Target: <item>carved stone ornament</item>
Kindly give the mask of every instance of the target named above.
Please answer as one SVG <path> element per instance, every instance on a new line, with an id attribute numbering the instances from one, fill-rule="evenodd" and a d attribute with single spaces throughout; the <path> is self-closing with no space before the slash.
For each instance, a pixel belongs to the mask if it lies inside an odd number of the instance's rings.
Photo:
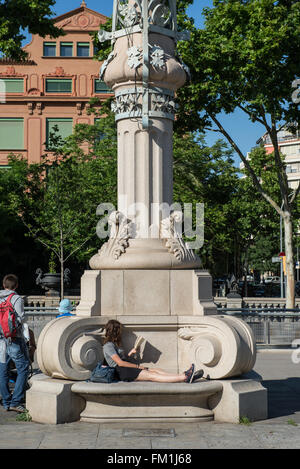
<path id="1" fill-rule="evenodd" d="M 178 331 L 178 337 L 185 342 L 184 347 L 186 356 L 188 356 L 190 361 L 195 364 L 196 369 L 204 369 L 204 378 L 217 379 L 221 379 L 240 375 L 249 371 L 253 368 L 256 358 L 256 347 L 254 338 L 251 329 L 245 321 L 231 316 L 207 316 L 199 321 L 199 325 L 192 327 L 184 327 Z"/>
<path id="2" fill-rule="evenodd" d="M 109 241 L 103 245 L 99 252 L 100 257 L 113 257 L 116 261 L 124 253 L 129 245 L 129 239 L 133 237 L 134 224 L 129 220 L 119 211 L 114 211 L 109 215 L 108 223 L 111 228 Z"/>
<path id="3" fill-rule="evenodd" d="M 42 92 L 38 89 L 36 88 L 32 88 L 28 90 L 28 95 L 33 96 L 41 96 L 42 94 Z"/>
<path id="4" fill-rule="evenodd" d="M 84 319 L 75 317 L 60 318 L 50 321 L 43 330 L 40 335 L 37 352 L 37 357 L 40 368 L 44 374 L 53 378 L 75 380 L 85 380 L 90 378 L 91 372 L 100 360 L 103 360 L 102 344 L 101 339 L 103 332 L 98 318 L 88 318 Z"/>
<path id="5" fill-rule="evenodd" d="M 182 235 L 175 224 L 182 223 L 183 216 L 181 211 L 174 211 L 170 216 L 166 218 L 161 221 L 160 234 L 160 238 L 164 239 L 166 244 L 165 244 L 171 254 L 172 253 L 176 258 L 176 259 L 182 262 L 191 261 L 196 261 L 196 257 L 193 251 L 187 247 L 181 236 Z"/>

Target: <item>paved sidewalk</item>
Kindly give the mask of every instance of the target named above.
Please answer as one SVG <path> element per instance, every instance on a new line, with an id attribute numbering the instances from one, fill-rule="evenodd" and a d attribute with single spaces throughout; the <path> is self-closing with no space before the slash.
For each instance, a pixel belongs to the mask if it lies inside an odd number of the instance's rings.
<path id="1" fill-rule="evenodd" d="M 225 424 L 211 422 L 201 423 L 172 423 L 130 424 L 125 422 L 121 424 L 96 424 L 79 422 L 60 425 L 37 424 L 32 422 L 17 422 L 15 412 L 6 412 L 0 406 L 0 449 L 128 449 L 132 450 L 147 449 L 157 450 L 162 449 L 208 449 L 247 448 L 251 449 L 276 448 L 300 448 L 300 364 L 292 363 L 292 356 L 293 350 L 266 350 L 258 352 L 256 364 L 251 376 L 262 376 L 262 385 L 268 389 L 269 403 L 269 419 L 248 425 L 238 424 Z"/>

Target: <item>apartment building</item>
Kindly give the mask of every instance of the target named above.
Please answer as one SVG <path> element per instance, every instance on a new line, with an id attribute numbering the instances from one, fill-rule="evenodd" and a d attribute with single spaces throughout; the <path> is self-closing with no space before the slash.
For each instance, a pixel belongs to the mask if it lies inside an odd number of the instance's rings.
<path id="1" fill-rule="evenodd" d="M 289 185 L 292 190 L 298 187 L 300 180 L 300 130 L 293 134 L 284 128 L 277 133 L 280 151 L 285 156 L 286 170 Z M 268 154 L 272 153 L 274 150 L 271 140 L 268 134 L 266 133 L 257 141 L 257 145 L 263 145 L 265 149 Z M 240 169 L 243 170 L 244 168 L 244 163 L 240 163 Z M 248 152 L 247 159 L 250 159 L 250 152 Z"/>
<path id="2" fill-rule="evenodd" d="M 48 37 L 44 38 L 33 34 L 31 42 L 24 47 L 28 55 L 27 60 L 21 63 L 6 59 L 0 59 L 0 166 L 6 166 L 8 162 L 7 157 L 10 153 L 20 154 L 30 162 L 39 162 L 41 157 L 47 148 L 50 133 L 54 126 L 58 126 L 60 135 L 64 138 L 71 134 L 75 124 L 82 123 L 90 124 L 94 123 L 94 117 L 88 114 L 90 97 L 98 97 L 103 101 L 112 93 L 99 78 L 100 63 L 92 58 L 95 52 L 91 33 L 100 29 L 101 25 L 106 22 L 107 17 L 98 12 L 89 9 L 84 0 L 81 5 L 75 9 L 57 17 L 53 20 L 56 25 L 64 30 L 65 35 L 55 39 Z"/>
<path id="3" fill-rule="evenodd" d="M 298 187 L 300 180 L 300 131 L 297 131 L 295 135 L 285 129 L 281 129 L 277 134 L 280 150 L 283 155 L 285 155 L 286 171 L 288 179 L 289 185 L 293 190 Z M 268 134 L 266 134 L 258 140 L 256 144 L 263 144 L 267 153 L 272 153 L 274 149 L 270 138 Z"/>

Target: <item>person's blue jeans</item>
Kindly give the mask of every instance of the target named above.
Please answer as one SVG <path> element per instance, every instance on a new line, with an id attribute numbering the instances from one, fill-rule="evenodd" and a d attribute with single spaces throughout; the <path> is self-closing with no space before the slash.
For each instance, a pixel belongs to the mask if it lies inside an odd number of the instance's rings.
<path id="1" fill-rule="evenodd" d="M 25 341 L 21 338 L 16 338 L 11 341 L 12 342 L 7 344 L 6 355 L 7 358 L 6 363 L 0 363 L 0 393 L 2 397 L 2 403 L 5 408 L 18 406 L 22 402 L 29 373 L 29 368 L 30 364 Z M 9 388 L 9 363 L 10 359 L 14 361 L 17 372 L 17 377 L 12 397 Z"/>

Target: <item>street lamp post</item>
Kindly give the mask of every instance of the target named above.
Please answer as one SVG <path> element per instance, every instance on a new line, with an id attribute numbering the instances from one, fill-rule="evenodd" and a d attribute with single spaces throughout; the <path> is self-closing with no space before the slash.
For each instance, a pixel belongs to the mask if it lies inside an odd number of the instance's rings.
<path id="1" fill-rule="evenodd" d="M 284 298 L 284 278 L 283 273 L 284 275 L 283 268 L 283 258 L 281 258 L 280 267 L 280 276 L 281 294 L 281 298 Z M 282 225 L 282 216 L 280 213 L 280 253 L 284 252 L 283 251 L 283 244 Z M 284 202 L 282 202 L 281 209 L 282 210 L 283 208 Z"/>

